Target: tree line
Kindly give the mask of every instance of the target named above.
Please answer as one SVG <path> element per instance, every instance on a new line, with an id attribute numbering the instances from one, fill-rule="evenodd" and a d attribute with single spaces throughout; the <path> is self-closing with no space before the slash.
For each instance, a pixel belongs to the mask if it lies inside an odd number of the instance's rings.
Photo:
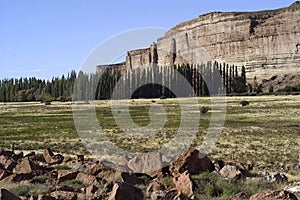
<path id="1" fill-rule="evenodd" d="M 205 96 L 209 95 L 210 86 L 215 86 L 217 76 L 221 79 L 222 84 L 218 84 L 217 90 L 225 90 L 227 94 L 234 93 L 241 93 L 246 92 L 246 74 L 245 67 L 229 66 L 228 64 L 215 62 L 208 62 L 204 64 L 191 64 L 177 65 L 172 67 L 163 67 L 155 66 L 142 68 L 138 68 L 134 70 L 127 70 L 126 72 L 105 70 L 101 74 L 97 73 L 85 73 L 81 71 L 77 74 L 73 69 L 67 76 L 53 77 L 52 80 L 43 80 L 35 78 L 5 79 L 0 80 L 0 102 L 7 102 L 45 101 L 51 101 L 55 100 L 62 101 L 81 100 L 100 100 L 111 99 L 113 94 L 119 99 L 132 98 L 156 98 L 161 97 L 170 98 L 177 97 L 172 90 L 178 88 L 182 85 L 182 80 L 180 76 L 184 77 L 192 89 L 192 91 L 181 91 L 181 96 Z"/>

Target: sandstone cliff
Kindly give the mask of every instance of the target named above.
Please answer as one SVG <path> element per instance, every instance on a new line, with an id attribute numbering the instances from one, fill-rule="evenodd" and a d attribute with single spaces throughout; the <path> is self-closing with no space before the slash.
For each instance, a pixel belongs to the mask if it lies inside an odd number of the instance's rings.
<path id="1" fill-rule="evenodd" d="M 288 7 L 276 10 L 253 12 L 226 12 L 228 13 L 216 12 L 202 15 L 197 18 L 180 24 L 168 31 L 163 38 L 158 39 L 157 46 L 153 44 L 149 49 L 133 51 L 128 52 L 126 63 L 126 69 L 133 68 L 142 65 L 149 65 L 155 63 L 166 66 L 170 66 L 188 62 L 199 63 L 208 59 L 224 62 L 241 66 L 246 66 L 247 72 L 248 82 L 252 82 L 255 75 L 259 82 L 266 82 L 264 79 L 268 80 L 275 76 L 280 79 L 289 75 L 293 75 L 300 74 L 300 2 L 298 1 Z M 299 80 L 294 80 L 292 84 L 300 84 Z M 290 84 L 287 79 L 284 84 Z"/>

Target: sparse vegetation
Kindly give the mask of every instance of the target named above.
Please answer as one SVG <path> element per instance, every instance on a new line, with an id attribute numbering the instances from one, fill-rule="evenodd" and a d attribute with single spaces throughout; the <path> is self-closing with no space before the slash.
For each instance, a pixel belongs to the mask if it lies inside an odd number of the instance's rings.
<path id="1" fill-rule="evenodd" d="M 209 110 L 209 108 L 205 106 L 202 106 L 200 110 L 202 114 L 204 114 L 208 112 Z"/>
<path id="2" fill-rule="evenodd" d="M 243 100 L 239 103 L 243 106 L 248 106 L 249 104 L 249 102 L 245 100 Z"/>
<path id="3" fill-rule="evenodd" d="M 48 194 L 50 192 L 48 188 L 45 185 L 41 184 L 29 184 L 27 185 L 19 185 L 11 189 L 10 191 L 14 194 L 18 196 L 23 196 L 28 197 L 33 196 L 31 195 L 38 196 L 40 194 Z"/>

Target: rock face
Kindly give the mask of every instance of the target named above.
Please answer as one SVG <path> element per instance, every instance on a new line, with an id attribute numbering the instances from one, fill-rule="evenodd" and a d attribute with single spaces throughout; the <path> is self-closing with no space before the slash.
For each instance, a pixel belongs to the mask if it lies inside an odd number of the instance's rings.
<path id="1" fill-rule="evenodd" d="M 215 169 L 213 164 L 210 159 L 206 156 L 201 155 L 199 151 L 198 150 L 194 148 L 190 148 L 175 161 L 170 165 L 170 172 L 174 175 L 182 173 L 186 171 L 192 175 L 201 174 L 199 173 L 207 172 L 211 172 Z"/>
<path id="2" fill-rule="evenodd" d="M 141 189 L 135 187 L 129 184 L 125 183 L 115 183 L 115 186 L 114 184 L 113 189 L 108 199 L 111 200 L 125 200 L 123 199 L 132 200 L 139 200 L 144 199 L 144 195 Z"/>
<path id="3" fill-rule="evenodd" d="M 122 66 L 121 70 L 128 69 L 133 69 L 142 66 L 150 66 L 155 63 L 162 66 L 173 66 L 174 64 L 191 63 L 197 64 L 209 60 L 213 60 L 246 67 L 248 82 L 253 82 L 253 78 L 256 76 L 259 83 L 271 79 L 275 74 L 280 79 L 287 75 L 291 75 L 300 74 L 300 22 L 299 18 L 300 14 L 300 2 L 298 1 L 288 7 L 275 10 L 254 12 L 215 12 L 199 16 L 198 18 L 179 24 L 166 33 L 164 37 L 158 39 L 157 44 L 152 44 L 150 48 L 146 49 L 129 51 L 125 62 L 120 64 L 108 66 L 113 70 L 115 67 Z M 275 91 L 287 85 L 296 84 L 300 84 L 300 80 L 298 79 L 291 83 L 288 81 L 282 86 L 278 88 L 274 87 Z M 271 86 L 276 86 L 275 81 Z M 99 65 L 98 70 L 102 68 Z"/>
<path id="4" fill-rule="evenodd" d="M 271 11 L 249 12 L 233 12 L 227 13 L 215 12 L 200 16 L 196 19 L 180 24 L 166 33 L 164 37 L 158 40 L 158 47 L 159 65 L 170 65 L 183 63 L 187 59 L 197 64 L 203 55 L 197 55 L 198 49 L 203 48 L 212 59 L 230 64 L 245 65 L 248 72 L 247 74 L 250 79 L 257 75 L 258 80 L 267 79 L 271 78 L 274 74 L 281 75 L 287 72 L 291 73 L 300 72 L 300 67 L 299 63 L 300 59 L 300 22 L 299 18 L 300 14 L 300 3 L 296 2 L 290 7 Z M 175 55 L 170 54 L 175 53 Z"/>
<path id="5" fill-rule="evenodd" d="M 190 177 L 190 173 L 189 175 L 188 171 L 185 171 L 184 173 L 177 177 L 175 177 L 174 176 L 173 181 L 176 186 L 176 189 L 181 193 L 187 197 L 192 198 L 194 194 L 193 189 L 194 191 L 194 185 Z"/>

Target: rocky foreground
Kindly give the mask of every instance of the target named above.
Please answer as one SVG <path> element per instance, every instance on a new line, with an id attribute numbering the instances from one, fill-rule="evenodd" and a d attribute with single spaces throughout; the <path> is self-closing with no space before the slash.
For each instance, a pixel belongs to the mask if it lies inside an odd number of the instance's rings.
<path id="1" fill-rule="evenodd" d="M 251 171 L 253 167 L 250 163 L 242 163 L 234 161 L 226 161 L 220 160 L 214 163 L 206 156 L 201 156 L 198 150 L 191 148 L 182 155 L 168 167 L 165 167 L 160 170 L 149 173 L 144 173 L 122 172 L 109 167 L 102 162 L 91 159 L 85 159 L 83 155 L 79 155 L 75 158 L 69 157 L 65 157 L 59 154 L 55 154 L 48 148 L 41 154 L 37 154 L 33 152 L 26 155 L 22 153 L 16 154 L 14 152 L 2 150 L 0 153 L 0 174 L 1 186 L 13 184 L 20 186 L 31 184 L 42 184 L 48 188 L 48 192 L 43 192 L 31 195 L 25 193 L 18 197 L 11 192 L 3 188 L 0 191 L 0 200 L 17 200 L 21 199 L 40 200 L 51 200 L 59 199 L 70 200 L 83 199 L 94 200 L 98 199 L 121 200 L 162 199 L 197 199 L 195 192 L 195 188 L 199 187 L 195 183 L 192 177 L 203 173 L 214 173 L 218 174 L 225 180 L 244 180 L 251 179 L 259 182 L 276 183 L 288 183 L 288 178 L 282 174 L 276 174 L 262 173 L 256 174 Z M 252 200 L 271 199 L 297 200 L 300 196 L 300 183 L 292 183 L 283 190 L 268 190 L 250 196 L 245 192 L 240 192 L 231 198 L 237 200 L 248 199 Z M 161 157 L 157 154 L 150 154 L 146 157 L 139 155 L 131 159 L 126 157 L 119 160 L 118 169 L 126 169 L 126 171 L 136 171 L 141 165 L 138 161 L 143 161 L 145 166 L 153 164 L 162 165 Z M 163 184 L 160 180 L 171 180 L 170 184 Z M 141 185 L 145 186 L 146 190 L 141 190 Z"/>

